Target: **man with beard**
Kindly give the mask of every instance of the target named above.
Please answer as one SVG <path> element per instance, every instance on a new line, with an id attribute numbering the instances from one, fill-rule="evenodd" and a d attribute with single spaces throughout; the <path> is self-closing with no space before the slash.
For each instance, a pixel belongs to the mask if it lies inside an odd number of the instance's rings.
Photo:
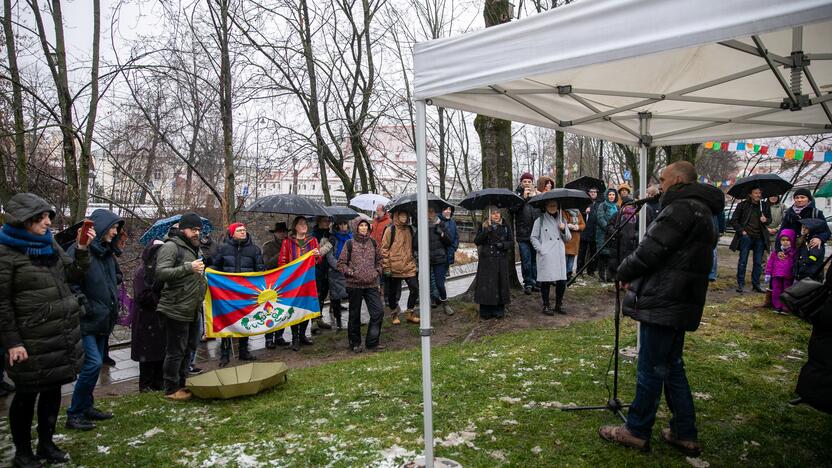
<path id="1" fill-rule="evenodd" d="M 156 278 L 164 284 L 157 311 L 165 318 L 165 358 L 163 366 L 164 387 L 166 398 L 178 401 L 191 399 L 191 392 L 185 388 L 185 379 L 188 374 L 191 353 L 195 352 L 199 336 L 199 317 L 206 288 L 206 282 L 203 275 L 205 266 L 199 252 L 202 221 L 198 213 L 188 212 L 181 216 L 178 230 L 167 239 L 157 254 Z"/>

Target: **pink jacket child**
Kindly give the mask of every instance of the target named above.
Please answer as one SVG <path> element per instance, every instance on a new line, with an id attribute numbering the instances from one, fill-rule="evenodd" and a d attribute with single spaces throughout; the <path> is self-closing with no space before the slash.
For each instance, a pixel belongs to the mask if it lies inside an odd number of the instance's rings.
<path id="1" fill-rule="evenodd" d="M 796 244 L 796 231 L 789 229 L 783 229 L 780 234 L 781 252 L 772 251 L 765 268 L 765 280 L 771 284 L 771 294 L 772 305 L 776 311 L 782 312 L 784 307 L 780 299 L 781 293 L 792 284 L 794 275 L 793 268 L 797 251 Z"/>

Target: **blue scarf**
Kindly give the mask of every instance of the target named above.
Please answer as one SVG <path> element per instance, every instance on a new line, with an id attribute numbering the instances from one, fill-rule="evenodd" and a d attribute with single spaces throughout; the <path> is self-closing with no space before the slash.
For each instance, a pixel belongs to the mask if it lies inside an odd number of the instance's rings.
<path id="1" fill-rule="evenodd" d="M 48 229 L 45 235 L 39 236 L 33 234 L 23 229 L 14 227 L 8 224 L 4 224 L 0 233 L 0 244 L 9 246 L 30 256 L 45 256 L 53 254 L 53 236 L 51 231 Z"/>
<path id="2" fill-rule="evenodd" d="M 340 258 L 340 255 L 345 244 L 347 240 L 353 239 L 352 233 L 350 232 L 343 233 L 343 232 L 338 231 L 334 234 L 337 240 L 336 251 L 336 258 Z"/>

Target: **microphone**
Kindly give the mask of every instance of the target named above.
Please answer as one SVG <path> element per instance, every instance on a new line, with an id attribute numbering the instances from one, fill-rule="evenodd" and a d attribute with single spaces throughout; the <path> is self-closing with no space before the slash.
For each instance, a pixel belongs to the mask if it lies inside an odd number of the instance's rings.
<path id="1" fill-rule="evenodd" d="M 625 202 L 623 206 L 631 205 L 637 208 L 645 204 L 656 201 L 659 201 L 661 193 L 659 193 L 653 196 L 643 198 L 636 200 L 630 200 Z"/>

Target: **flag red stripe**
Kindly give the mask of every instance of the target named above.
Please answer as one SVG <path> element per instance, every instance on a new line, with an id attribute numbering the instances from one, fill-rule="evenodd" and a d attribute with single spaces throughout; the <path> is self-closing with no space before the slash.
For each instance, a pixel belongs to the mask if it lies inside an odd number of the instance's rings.
<path id="1" fill-rule="evenodd" d="M 304 275 L 308 271 L 310 267 L 310 263 L 314 266 L 314 257 L 309 257 L 288 277 L 281 283 L 279 287 L 275 288 L 279 293 L 289 284 L 296 279 Z"/>
<path id="2" fill-rule="evenodd" d="M 227 327 L 233 324 L 256 309 L 258 305 L 256 303 L 236 310 L 232 312 L 219 316 L 212 317 L 213 327 L 214 331 L 218 332 Z"/>
<path id="3" fill-rule="evenodd" d="M 257 296 L 257 291 L 248 292 L 244 293 L 220 288 L 221 287 L 211 286 L 209 288 L 212 300 L 214 301 L 221 300 L 248 300 L 246 299 L 254 300 Z"/>
<path id="4" fill-rule="evenodd" d="M 317 289 L 315 281 L 309 281 L 294 289 L 288 291 L 284 291 L 280 293 L 280 297 L 290 298 L 294 297 L 305 296 L 317 296 Z"/>

